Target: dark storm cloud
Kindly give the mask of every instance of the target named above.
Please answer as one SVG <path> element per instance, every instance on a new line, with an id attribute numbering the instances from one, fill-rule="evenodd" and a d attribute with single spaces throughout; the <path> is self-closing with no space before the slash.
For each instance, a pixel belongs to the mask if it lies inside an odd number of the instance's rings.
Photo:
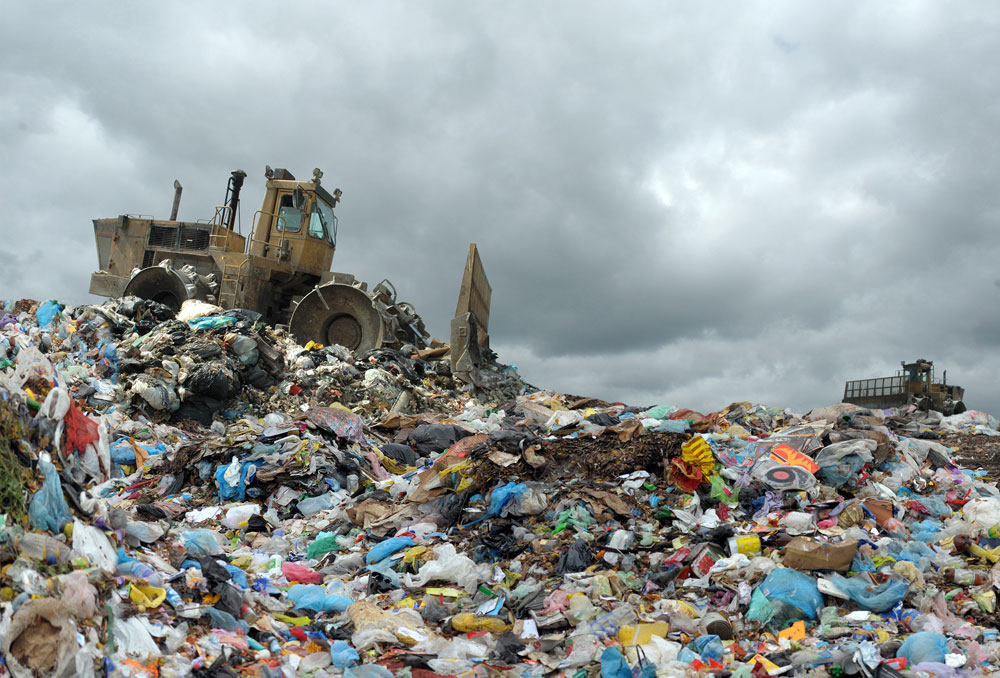
<path id="1" fill-rule="evenodd" d="M 838 400 L 844 379 L 892 374 L 900 360 L 926 356 L 968 388 L 970 405 L 1000 412 L 1000 387 L 988 376 L 1000 338 L 995 316 L 997 290 L 1000 85 L 987 65 L 997 61 L 1000 12 L 992 3 L 880 5 L 863 4 L 609 5 L 441 2 L 432 4 L 160 5 L 12 5 L 0 29 L 0 146 L 4 159 L 0 198 L 6 212 L 0 297 L 57 297 L 80 303 L 95 260 L 90 219 L 126 212 L 166 216 L 174 177 L 184 184 L 181 218 L 208 218 L 223 196 L 230 169 L 249 171 L 241 215 L 246 229 L 262 195 L 264 163 L 307 177 L 315 165 L 325 170 L 324 184 L 344 189 L 335 269 L 375 282 L 388 275 L 437 336 L 446 337 L 468 242 L 477 242 L 494 290 L 490 332 L 501 356 L 539 386 L 615 399 L 715 409 L 740 398 L 803 410 Z"/>

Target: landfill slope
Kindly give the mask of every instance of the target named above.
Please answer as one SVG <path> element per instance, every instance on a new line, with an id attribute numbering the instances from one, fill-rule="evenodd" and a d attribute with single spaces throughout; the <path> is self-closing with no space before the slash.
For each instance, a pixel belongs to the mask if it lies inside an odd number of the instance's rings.
<path id="1" fill-rule="evenodd" d="M 0 652 L 4 673 L 20 676 L 278 677 L 591 676 L 976 676 L 993 674 L 1000 659 L 995 596 L 1000 582 L 1000 434 L 996 418 L 975 411 L 949 417 L 907 408 L 873 411 L 842 403 L 800 413 L 739 401 L 707 414 L 666 403 L 635 406 L 537 389 L 500 362 L 479 371 L 475 387 L 453 378 L 446 351 L 373 350 L 359 356 L 340 346 L 301 346 L 251 313 L 189 303 L 178 313 L 152 302 L 127 297 L 97 306 L 66 307 L 54 301 L 0 301 Z"/>

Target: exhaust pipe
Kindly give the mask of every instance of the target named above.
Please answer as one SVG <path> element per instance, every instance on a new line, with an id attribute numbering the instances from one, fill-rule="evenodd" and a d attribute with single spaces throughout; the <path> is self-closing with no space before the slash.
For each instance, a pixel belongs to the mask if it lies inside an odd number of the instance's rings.
<path id="1" fill-rule="evenodd" d="M 236 170 L 231 173 L 228 192 L 229 196 L 229 211 L 227 228 L 231 231 L 234 230 L 240 193 L 242 186 L 247 175 L 247 173 L 241 170 Z"/>
<path id="2" fill-rule="evenodd" d="M 175 193 L 169 219 L 171 221 L 175 221 L 177 217 L 182 191 L 182 187 L 179 180 L 175 180 L 174 185 Z"/>

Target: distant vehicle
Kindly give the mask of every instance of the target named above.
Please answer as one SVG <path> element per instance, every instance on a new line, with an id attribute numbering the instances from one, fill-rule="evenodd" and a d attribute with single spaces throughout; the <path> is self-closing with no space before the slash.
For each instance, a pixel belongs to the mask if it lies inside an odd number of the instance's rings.
<path id="1" fill-rule="evenodd" d="M 241 170 L 232 171 L 223 205 L 216 207 L 213 218 L 202 222 L 181 222 L 176 219 L 182 188 L 177 181 L 170 219 L 160 220 L 145 216 L 126 215 L 93 221 L 100 269 L 91 276 L 90 293 L 110 297 L 133 295 L 161 303 L 177 311 L 187 299 L 206 300 L 228 309 L 241 308 L 259 312 L 266 323 L 286 327 L 300 343 L 339 344 L 359 353 L 378 348 L 426 347 L 428 336 L 422 320 L 410 304 L 397 301 L 395 288 L 385 279 L 371 290 L 351 275 L 329 271 L 335 249 L 338 223 L 333 211 L 343 195 L 339 188 L 330 193 L 321 184 L 322 171 L 315 169 L 311 180 L 297 180 L 288 170 L 266 168 L 266 190 L 261 208 L 254 215 L 248 238 L 236 232 L 237 210 L 246 173 Z M 490 289 L 475 244 L 471 244 L 452 327 L 451 359 L 458 374 L 472 371 L 489 353 L 488 332 Z"/>
<path id="2" fill-rule="evenodd" d="M 901 362 L 902 369 L 894 376 L 850 381 L 846 382 L 844 391 L 843 402 L 855 404 L 864 407 L 881 409 L 913 405 L 924 411 L 933 410 L 941 412 L 947 416 L 962 413 L 967 409 L 963 401 L 964 391 L 962 387 L 947 384 L 945 370 L 941 383 L 935 381 L 933 362 L 923 359 L 918 359 L 911 363 Z"/>

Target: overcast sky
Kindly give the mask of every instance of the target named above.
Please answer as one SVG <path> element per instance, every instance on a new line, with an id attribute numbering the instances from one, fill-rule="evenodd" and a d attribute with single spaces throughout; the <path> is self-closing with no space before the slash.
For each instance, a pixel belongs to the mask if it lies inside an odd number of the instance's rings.
<path id="1" fill-rule="evenodd" d="M 709 412 L 741 399 L 802 411 L 840 401 L 844 379 L 892 375 L 903 359 L 928 358 L 966 389 L 969 407 L 1000 413 L 1000 78 L 1000 5 L 994 2 L 720 2 L 130 3 L 14 3 L 0 3 L 0 298 L 57 298 L 72 303 L 96 301 L 85 292 L 97 261 L 91 219 L 129 213 L 168 217 L 175 177 L 184 185 L 180 219 L 210 218 L 233 168 L 249 172 L 241 215 L 246 226 L 262 198 L 264 166 L 286 167 L 302 179 L 322 167 L 325 186 L 344 190 L 335 267 L 374 283 L 387 276 L 424 317 L 433 335 L 446 339 L 468 242 L 477 242 L 493 291 L 491 332 L 494 349 L 536 386 L 636 404 L 670 404 Z"/>

